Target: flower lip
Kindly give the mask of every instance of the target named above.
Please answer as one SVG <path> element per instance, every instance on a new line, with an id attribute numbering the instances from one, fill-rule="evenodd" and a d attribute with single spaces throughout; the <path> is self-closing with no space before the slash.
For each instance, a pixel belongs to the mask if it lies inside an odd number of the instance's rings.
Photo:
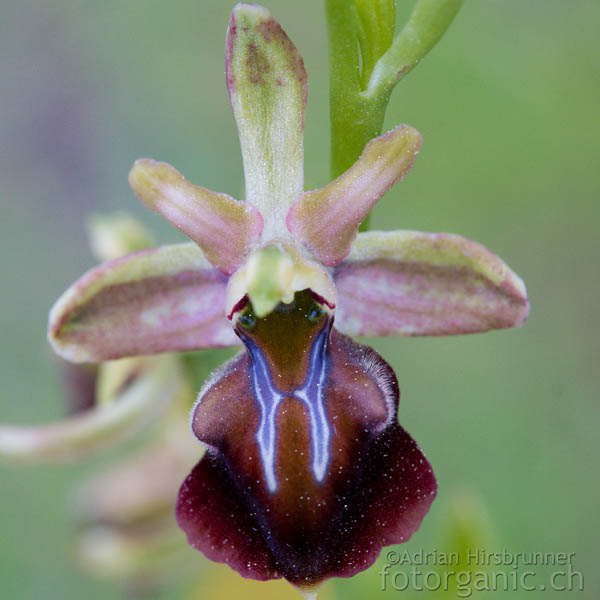
<path id="1" fill-rule="evenodd" d="M 207 382 L 193 410 L 191 425 L 195 436 L 210 448 L 181 487 L 176 515 L 191 544 L 212 559 L 225 562 L 245 576 L 260 579 L 284 577 L 296 586 L 312 586 L 332 576 L 349 576 L 371 565 L 383 545 L 406 541 L 417 528 L 435 496 L 436 484 L 430 467 L 420 450 L 396 421 L 399 391 L 393 370 L 374 351 L 335 331 L 332 314 L 311 309 L 320 305 L 311 290 L 296 293 L 292 304 L 281 303 L 269 315 L 235 327 L 246 348 Z"/>

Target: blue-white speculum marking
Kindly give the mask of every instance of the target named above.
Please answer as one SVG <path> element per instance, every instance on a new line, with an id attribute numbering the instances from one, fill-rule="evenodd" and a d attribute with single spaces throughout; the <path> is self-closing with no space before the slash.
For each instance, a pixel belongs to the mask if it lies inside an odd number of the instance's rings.
<path id="1" fill-rule="evenodd" d="M 327 347 L 332 320 L 308 292 L 298 294 L 291 308 L 284 305 L 260 321 L 258 326 L 250 306 L 240 316 L 237 330 L 248 351 L 250 359 L 249 371 L 252 394 L 260 409 L 260 421 L 255 437 L 257 443 L 268 490 L 272 493 L 277 490 L 278 484 L 275 472 L 275 462 L 278 437 L 277 432 L 277 416 L 280 405 L 285 399 L 295 398 L 303 402 L 308 413 L 310 432 L 311 469 L 316 482 L 323 483 L 330 457 L 329 448 L 331 433 L 324 402 L 324 387 L 328 368 Z M 299 381 L 290 372 L 296 375 L 309 352 L 303 380 Z M 287 385 L 291 379 L 292 386 Z"/>

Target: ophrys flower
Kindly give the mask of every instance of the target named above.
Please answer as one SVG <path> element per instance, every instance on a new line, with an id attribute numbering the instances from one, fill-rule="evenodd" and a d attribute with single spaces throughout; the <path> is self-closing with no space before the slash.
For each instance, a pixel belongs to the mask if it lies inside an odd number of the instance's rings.
<path id="1" fill-rule="evenodd" d="M 192 184 L 168 164 L 142 159 L 131 170 L 130 183 L 144 204 L 165 217 L 195 242 L 141 251 L 93 269 L 66 291 L 51 312 L 49 335 L 55 350 L 70 360 L 95 362 L 125 356 L 243 344 L 243 351 L 213 375 L 201 391 L 192 413 L 192 431 L 209 449 L 182 486 L 177 507 L 178 520 L 193 545 L 215 560 L 226 562 L 245 576 L 261 579 L 284 577 L 299 587 L 310 587 L 329 577 L 351 575 L 371 565 L 384 545 L 405 541 L 415 532 L 435 496 L 436 484 L 430 465 L 410 436 L 397 424 L 398 388 L 394 372 L 379 355 L 346 335 L 442 335 L 474 332 L 520 325 L 528 313 L 524 283 L 497 257 L 477 243 L 455 235 L 404 231 L 357 233 L 358 226 L 381 197 L 408 173 L 422 144 L 418 131 L 404 124 L 371 141 L 353 167 L 322 189 L 303 191 L 303 127 L 308 84 L 303 61 L 284 31 L 263 7 L 241 4 L 233 10 L 227 37 L 227 83 L 241 141 L 246 187 L 245 203 Z"/>

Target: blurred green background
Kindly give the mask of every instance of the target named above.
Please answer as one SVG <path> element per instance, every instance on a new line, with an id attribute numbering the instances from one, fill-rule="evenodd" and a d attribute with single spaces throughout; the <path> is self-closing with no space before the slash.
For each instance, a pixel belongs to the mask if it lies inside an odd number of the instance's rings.
<path id="1" fill-rule="evenodd" d="M 600 53 L 597 46 L 600 3 L 596 0 L 470 0 L 438 47 L 396 89 L 387 114 L 386 127 L 406 121 L 420 130 L 426 142 L 410 177 L 385 197 L 374 212 L 372 227 L 456 232 L 482 242 L 508 262 L 526 281 L 532 305 L 531 316 L 522 329 L 455 338 L 373 340 L 372 345 L 395 367 L 402 390 L 399 419 L 419 443 L 435 468 L 441 490 L 428 518 L 407 546 L 411 551 L 441 549 L 455 490 L 470 490 L 486 508 L 498 547 L 515 552 L 576 552 L 574 567 L 585 575 L 585 598 L 600 597 L 597 563 L 599 526 L 598 427 L 599 287 Z M 178 233 L 139 206 L 127 184 L 127 173 L 135 158 L 147 156 L 172 163 L 193 182 L 239 196 L 243 185 L 240 154 L 224 82 L 224 37 L 231 3 L 202 1 L 8 2 L 0 3 L 0 307 L 0 420 L 15 423 L 46 422 L 63 413 L 63 395 L 45 339 L 47 310 L 65 287 L 93 264 L 82 224 L 90 211 L 126 210 L 140 216 L 164 242 L 181 239 Z M 121 587 L 86 577 L 74 565 L 67 497 L 70 487 L 107 458 L 83 465 L 53 468 L 0 468 L 0 599 L 123 599 Z M 311 82 L 306 128 L 306 186 L 315 187 L 328 181 L 328 111 L 326 34 L 323 3 L 270 0 L 268 6 L 303 53 Z M 359 577 L 327 586 L 338 598 L 399 597 L 394 589 L 382 594 L 378 566 Z M 192 555 L 199 565 L 195 592 L 165 591 L 161 597 L 229 598 L 232 593 L 222 586 L 204 587 L 215 577 L 240 579 Z M 235 581 L 238 597 L 263 598 L 261 589 Z M 519 591 L 513 597 L 542 598 L 553 592 Z M 399 0 L 398 20 L 403 21 L 413 2 Z"/>

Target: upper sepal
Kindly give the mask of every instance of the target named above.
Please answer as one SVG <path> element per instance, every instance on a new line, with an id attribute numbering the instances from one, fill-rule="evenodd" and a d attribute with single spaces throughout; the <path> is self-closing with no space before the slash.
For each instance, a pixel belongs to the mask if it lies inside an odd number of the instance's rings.
<path id="1" fill-rule="evenodd" d="M 98 362 L 121 357 L 233 345 L 238 342 L 225 316 L 225 294 L 227 279 L 220 271 L 211 266 L 195 244 L 189 243 L 143 250 L 105 263 L 89 271 L 62 294 L 49 313 L 48 338 L 54 350 L 65 359 L 75 362 Z"/>
<path id="2" fill-rule="evenodd" d="M 335 266 L 347 255 L 361 223 L 375 205 L 392 186 L 408 174 L 422 143 L 420 133 L 408 125 L 400 125 L 389 132 L 370 141 L 355 164 L 338 178 L 321 188 L 303 193 L 292 207 L 287 217 L 287 228 L 325 266 Z"/>
<path id="3" fill-rule="evenodd" d="M 338 294 L 338 307 L 336 323 L 340 330 L 351 335 L 404 335 L 411 336 L 464 334 L 520 326 L 529 314 L 529 304 L 524 283 L 502 260 L 479 243 L 457 235 L 445 233 L 434 234 L 411 231 L 379 232 L 359 233 L 348 257 L 334 269 L 334 278 Z"/>
<path id="4" fill-rule="evenodd" d="M 226 74 L 231 103 L 238 128 L 242 152 L 246 186 L 246 199 L 258 207 L 266 222 L 267 229 L 283 222 L 291 204 L 303 190 L 303 138 L 304 114 L 307 98 L 307 76 L 301 56 L 282 28 L 265 8 L 251 4 L 237 4 L 232 13 L 227 34 L 226 61 Z"/>

